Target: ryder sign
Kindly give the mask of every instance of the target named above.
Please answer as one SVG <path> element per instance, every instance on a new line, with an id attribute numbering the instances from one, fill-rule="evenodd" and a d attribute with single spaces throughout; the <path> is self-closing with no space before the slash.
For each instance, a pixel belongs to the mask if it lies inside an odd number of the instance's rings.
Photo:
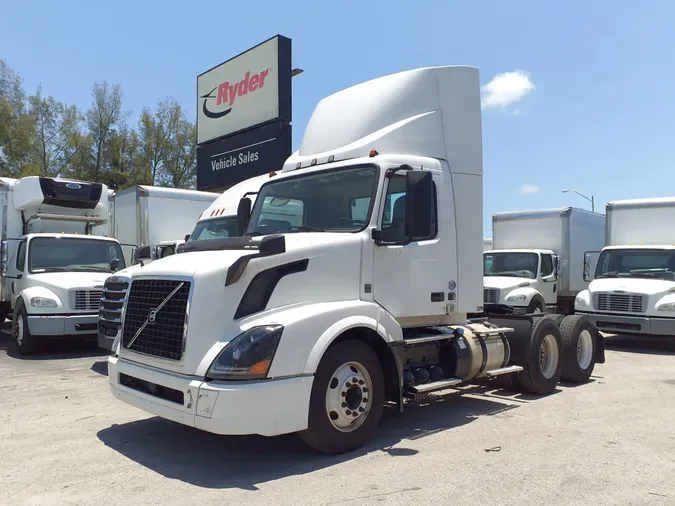
<path id="1" fill-rule="evenodd" d="M 291 40 L 278 35 L 198 76 L 197 80 L 198 94 L 197 115 L 198 145 L 277 119 L 291 122 Z"/>

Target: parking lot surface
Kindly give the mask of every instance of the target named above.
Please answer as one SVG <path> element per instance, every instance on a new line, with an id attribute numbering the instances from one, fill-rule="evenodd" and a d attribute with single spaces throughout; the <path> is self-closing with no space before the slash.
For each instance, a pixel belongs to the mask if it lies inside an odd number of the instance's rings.
<path id="1" fill-rule="evenodd" d="M 653 505 L 675 504 L 675 361 L 670 342 L 627 338 L 608 338 L 607 363 L 597 366 L 591 382 L 581 386 L 561 386 L 554 394 L 540 399 L 498 390 L 490 385 L 465 388 L 463 394 L 449 393 L 409 405 L 403 413 L 387 409 L 377 438 L 363 450 L 335 458 L 309 452 L 295 437 L 219 437 L 154 417 L 114 399 L 108 391 L 106 357 L 93 346 L 54 343 L 46 353 L 26 359 L 16 355 L 7 335 L 0 335 L 0 504 L 250 504 L 263 505 L 412 504 L 419 505 L 532 504 Z"/>

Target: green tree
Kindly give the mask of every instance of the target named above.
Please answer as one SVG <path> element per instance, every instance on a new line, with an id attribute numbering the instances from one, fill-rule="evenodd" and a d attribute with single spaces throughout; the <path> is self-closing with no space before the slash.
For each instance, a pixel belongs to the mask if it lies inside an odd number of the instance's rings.
<path id="1" fill-rule="evenodd" d="M 87 132 L 91 145 L 90 158 L 84 167 L 80 167 L 89 180 L 100 181 L 105 171 L 110 169 L 110 161 L 109 156 L 111 152 L 110 144 L 116 133 L 116 128 L 122 124 L 126 116 L 122 109 L 122 91 L 120 85 L 110 85 L 105 81 L 101 83 L 95 83 L 92 90 L 92 105 L 85 115 Z"/>

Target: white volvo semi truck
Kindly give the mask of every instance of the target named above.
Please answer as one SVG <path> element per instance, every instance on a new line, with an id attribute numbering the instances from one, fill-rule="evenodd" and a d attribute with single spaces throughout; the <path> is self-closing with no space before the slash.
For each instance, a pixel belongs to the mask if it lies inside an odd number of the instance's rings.
<path id="1" fill-rule="evenodd" d="M 605 215 L 570 207 L 566 208 L 495 213 L 493 217 L 493 247 L 484 253 L 484 305 L 487 312 L 509 308 L 526 313 L 544 312 L 548 311 L 566 315 L 573 314 L 576 295 L 589 286 L 583 275 L 582 268 L 586 251 L 602 249 L 605 239 Z"/>
<path id="2" fill-rule="evenodd" d="M 598 255 L 598 251 L 587 252 L 582 274 L 590 281 L 589 288 L 578 294 L 575 301 L 575 312 L 586 316 L 600 331 L 629 335 L 675 337 L 675 197 L 627 200 L 610 202 L 606 204 L 606 245 Z"/>
<path id="3" fill-rule="evenodd" d="M 467 313 L 482 311 L 482 151 L 479 70 L 460 66 L 417 69 L 383 77 L 344 90 L 320 101 L 307 126 L 300 149 L 287 160 L 280 172 L 260 187 L 253 208 L 245 197 L 237 208 L 240 221 L 247 221 L 244 236 L 185 244 L 181 253 L 110 278 L 109 286 L 123 301 L 120 312 L 121 330 L 117 335 L 108 361 L 110 389 L 121 400 L 162 417 L 213 433 L 276 435 L 297 432 L 313 449 L 337 454 L 357 448 L 375 434 L 385 403 L 392 402 L 404 409 L 404 398 L 445 390 L 478 379 L 514 374 L 521 389 L 538 395 L 552 392 L 563 375 L 570 381 L 585 382 L 603 350 L 594 328 L 581 316 L 567 316 L 558 327 L 553 317 L 521 315 L 467 321 Z M 577 358 L 577 341 L 585 334 L 591 336 L 593 356 Z M 303 209 L 301 222 L 278 217 L 285 209 Z"/>
<path id="4" fill-rule="evenodd" d="M 99 302 L 105 279 L 112 273 L 124 268 L 125 264 L 119 242 L 115 239 L 92 235 L 92 228 L 108 222 L 107 190 L 106 185 L 40 177 L 28 177 L 17 180 L 0 178 L 0 222 L 2 226 L 0 296 L 0 316 L 13 315 L 13 336 L 22 355 L 38 350 L 42 341 L 50 337 L 69 336 L 80 338 L 96 338 Z"/>

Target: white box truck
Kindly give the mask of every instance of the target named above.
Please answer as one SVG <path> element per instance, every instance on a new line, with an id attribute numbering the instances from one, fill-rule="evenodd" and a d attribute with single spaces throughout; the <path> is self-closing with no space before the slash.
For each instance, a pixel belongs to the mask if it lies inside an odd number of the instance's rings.
<path id="1" fill-rule="evenodd" d="M 127 265 L 133 264 L 137 258 L 146 262 L 154 260 L 157 250 L 157 246 L 164 241 L 172 241 L 182 239 L 194 228 L 195 223 L 203 212 L 220 196 L 216 193 L 179 189 L 137 185 L 115 193 L 114 199 L 114 235 L 122 245 Z M 136 256 L 133 250 L 137 250 Z"/>
<path id="2" fill-rule="evenodd" d="M 105 223 L 97 224 L 92 227 L 92 235 L 95 235 L 109 237 L 114 237 L 114 190 L 110 189 L 107 189 L 106 196 L 107 200 L 108 212 L 108 219 Z"/>
<path id="3" fill-rule="evenodd" d="M 552 312 L 568 315 L 574 313 L 574 302 L 577 294 L 589 286 L 582 273 L 585 251 L 601 249 L 604 244 L 605 224 L 605 215 L 570 207 L 557 209 L 494 213 L 493 218 L 493 249 L 484 252 L 484 307 L 487 312 L 501 311 L 510 308 L 523 313 Z"/>
<path id="4" fill-rule="evenodd" d="M 522 389 L 539 395 L 553 392 L 562 375 L 572 381 L 585 382 L 594 366 L 581 370 L 575 352 L 580 336 L 587 332 L 601 362 L 603 348 L 592 325 L 582 316 L 567 316 L 559 326 L 548 316 L 513 315 L 467 321 L 467 314 L 482 308 L 482 155 L 479 71 L 471 67 L 435 67 L 408 71 L 372 80 L 339 92 L 320 101 L 306 128 L 300 149 L 285 162 L 282 171 L 261 186 L 249 216 L 246 197 L 238 207 L 238 218 L 247 221 L 245 236 L 186 243 L 181 253 L 109 278 L 118 294 L 127 294 L 121 313 L 122 327 L 115 340 L 108 362 L 110 389 L 117 398 L 159 416 L 217 434 L 259 434 L 269 436 L 297 432 L 313 449 L 338 454 L 359 447 L 375 434 L 386 401 L 404 408 L 404 399 L 486 378 L 515 373 Z"/>
<path id="5" fill-rule="evenodd" d="M 96 335 L 99 302 L 104 282 L 108 275 L 126 266 L 119 243 L 115 239 L 91 235 L 92 228 L 108 221 L 107 190 L 106 185 L 40 177 L 27 177 L 17 180 L 0 178 L 0 222 L 2 226 L 2 238 L 0 256 L 0 315 L 3 320 L 9 315 L 13 315 L 12 332 L 20 354 L 26 354 L 37 350 L 42 340 L 55 336 L 67 336 L 92 338 Z"/>
<path id="6" fill-rule="evenodd" d="M 659 336 L 675 337 L 675 198 L 652 198 L 609 202 L 606 206 L 606 245 L 598 255 L 598 251 L 588 251 L 582 271 L 590 283 L 588 289 L 578 294 L 575 301 L 575 313 L 585 315 L 603 332 L 630 335 Z"/>

